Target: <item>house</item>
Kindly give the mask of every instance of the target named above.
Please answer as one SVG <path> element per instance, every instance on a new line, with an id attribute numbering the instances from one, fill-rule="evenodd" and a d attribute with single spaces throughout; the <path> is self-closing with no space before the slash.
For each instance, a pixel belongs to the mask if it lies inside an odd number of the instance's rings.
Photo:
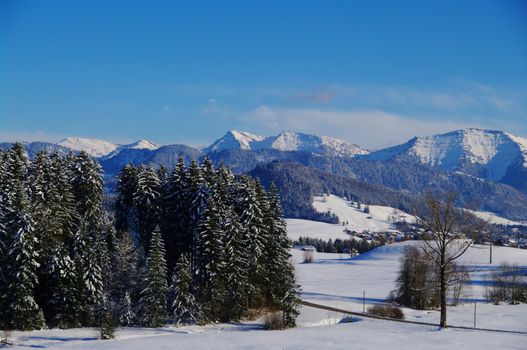
<path id="1" fill-rule="evenodd" d="M 301 250 L 304 251 L 312 252 L 316 252 L 316 248 L 314 246 L 310 245 L 306 245 L 302 247 Z"/>

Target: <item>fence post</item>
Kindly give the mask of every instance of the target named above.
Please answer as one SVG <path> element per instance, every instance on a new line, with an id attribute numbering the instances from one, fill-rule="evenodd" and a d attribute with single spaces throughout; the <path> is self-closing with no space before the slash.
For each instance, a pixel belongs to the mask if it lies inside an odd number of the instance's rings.
<path id="1" fill-rule="evenodd" d="M 365 291 L 363 291 L 363 313 L 365 313 Z"/>
<path id="2" fill-rule="evenodd" d="M 476 328 L 476 316 L 477 304 L 475 301 L 474 306 L 474 326 L 472 327 Z"/>

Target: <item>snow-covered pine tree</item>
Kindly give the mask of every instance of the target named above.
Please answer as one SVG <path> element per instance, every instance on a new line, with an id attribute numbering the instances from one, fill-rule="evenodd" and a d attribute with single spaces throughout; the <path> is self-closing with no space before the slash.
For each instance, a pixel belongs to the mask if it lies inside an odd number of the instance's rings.
<path id="1" fill-rule="evenodd" d="M 36 250 L 37 241 L 35 237 L 31 218 L 27 210 L 21 209 L 16 225 L 19 227 L 18 231 L 8 255 L 13 264 L 13 274 L 11 277 L 11 283 L 8 288 L 11 302 L 8 313 L 11 315 L 11 326 L 16 329 L 25 330 L 39 329 L 45 326 L 45 320 L 41 308 L 37 303 L 34 294 L 35 287 L 38 282 L 36 272 L 39 266 L 37 261 L 38 257 L 38 253 Z"/>
<path id="2" fill-rule="evenodd" d="M 82 326 L 80 322 L 83 311 L 82 291 L 78 288 L 75 265 L 68 252 L 63 245 L 59 245 L 54 251 L 51 256 L 48 265 L 48 275 L 51 281 L 52 291 L 51 302 L 53 315 L 52 325 L 61 328 L 69 328 Z"/>
<path id="3" fill-rule="evenodd" d="M 139 298 L 140 294 L 139 283 L 141 276 L 138 269 L 139 258 L 137 250 L 129 234 L 125 232 L 120 234 L 116 242 L 114 251 L 111 258 L 112 264 L 112 268 L 110 290 L 110 294 L 113 299 L 122 306 L 119 308 L 122 310 L 125 304 L 133 309 L 136 302 Z M 127 294 L 129 301 L 125 299 Z"/>
<path id="4" fill-rule="evenodd" d="M 189 220 L 186 234 L 184 235 L 191 237 L 190 264 L 193 281 L 193 285 L 194 291 L 198 294 L 202 291 L 201 287 L 203 284 L 203 271 L 199 270 L 202 265 L 201 248 L 200 235 L 201 237 L 201 228 L 200 228 L 207 205 L 207 201 L 209 196 L 209 189 L 205 181 L 201 170 L 197 162 L 193 160 L 187 170 L 186 177 L 188 181 L 188 185 L 186 189 L 187 193 L 185 195 L 188 201 L 188 205 Z"/>
<path id="5" fill-rule="evenodd" d="M 171 305 L 171 309 L 175 325 L 195 323 L 200 317 L 199 307 L 194 295 L 191 292 L 191 279 L 189 262 L 186 254 L 182 254 L 179 259 L 174 270 L 172 277 L 170 289 L 170 293 L 172 296 Z"/>
<path id="6" fill-rule="evenodd" d="M 180 157 L 171 174 L 168 178 L 163 197 L 164 207 L 164 214 L 162 220 L 162 231 L 166 246 L 167 254 L 167 265 L 170 271 L 173 269 L 180 255 L 190 253 L 192 242 L 192 237 L 189 231 L 189 197 L 188 185 L 184 160 Z"/>
<path id="7" fill-rule="evenodd" d="M 203 176 L 203 178 L 208 187 L 211 188 L 215 185 L 216 181 L 216 175 L 213 163 L 212 162 L 206 155 L 202 163 L 201 167 Z"/>
<path id="8" fill-rule="evenodd" d="M 71 185 L 69 181 L 69 169 L 63 157 L 56 153 L 49 155 L 44 152 L 39 152 L 31 164 L 29 180 L 32 215 L 35 221 L 35 233 L 39 244 L 40 258 L 39 262 L 42 267 L 38 270 L 39 284 L 37 290 L 37 302 L 42 305 L 47 320 L 55 320 L 54 307 L 51 303 L 54 292 L 51 283 L 54 279 L 48 275 L 49 271 L 48 267 L 49 257 L 55 253 L 56 248 L 66 242 L 70 242 L 77 228 L 78 218 Z"/>
<path id="9" fill-rule="evenodd" d="M 82 301 L 83 317 L 83 325 L 96 325 L 98 318 L 98 314 L 103 299 L 104 287 L 102 272 L 100 265 L 99 254 L 96 243 L 89 233 L 86 222 L 82 220 L 79 228 L 74 236 L 73 243 L 73 248 L 74 254 L 73 258 L 76 272 L 76 282 L 79 293 L 79 297 Z"/>
<path id="10" fill-rule="evenodd" d="M 143 318 L 143 323 L 150 327 L 160 327 L 164 325 L 167 317 L 166 298 L 168 290 L 164 243 L 158 227 L 156 227 L 152 234 L 150 246 L 150 251 L 148 256 L 147 265 L 146 288 L 142 291 L 143 301 L 145 308 L 145 314 Z"/>
<path id="11" fill-rule="evenodd" d="M 247 243 L 247 249 L 251 254 L 248 263 L 248 278 L 249 280 L 247 298 L 247 304 L 252 307 L 261 307 L 264 303 L 261 292 L 262 280 L 262 273 L 260 263 L 265 245 L 261 232 L 263 227 L 263 213 L 260 207 L 256 192 L 255 183 L 249 176 L 243 176 L 239 185 L 237 202 L 235 207 L 240 220 L 241 225 L 244 230 L 244 239 Z"/>
<path id="12" fill-rule="evenodd" d="M 223 222 L 224 213 L 221 213 L 218 206 L 213 197 L 209 197 L 203 218 L 200 224 L 199 249 L 201 253 L 201 258 L 198 275 L 200 279 L 196 284 L 201 292 L 201 300 L 207 318 L 214 321 L 219 319 L 223 301 L 226 293 L 222 278 L 222 274 L 225 267 L 223 256 L 224 251 L 223 240 Z"/>
<path id="13" fill-rule="evenodd" d="M 222 312 L 222 319 L 225 321 L 232 320 L 236 320 L 243 316 L 246 307 L 245 303 L 248 283 L 248 267 L 249 253 L 247 247 L 247 243 L 243 234 L 243 230 L 234 213 L 233 207 L 227 207 L 225 213 L 225 218 L 223 227 L 224 237 L 224 255 L 223 257 L 225 266 L 222 275 L 226 292 Z"/>
<path id="14" fill-rule="evenodd" d="M 134 195 L 137 191 L 138 173 L 137 168 L 131 164 L 127 164 L 122 169 L 118 176 L 118 182 L 116 190 L 117 194 L 117 198 L 115 208 L 116 228 L 118 233 L 121 234 L 124 232 L 132 232 L 137 230 L 135 209 L 134 202 Z"/>
<path id="15" fill-rule="evenodd" d="M 136 315 L 132 303 L 130 292 L 126 291 L 119 305 L 119 316 L 118 321 L 120 326 L 133 326 L 136 320 Z"/>
<path id="16" fill-rule="evenodd" d="M 89 230 L 94 231 L 89 234 L 94 234 L 100 227 L 102 209 L 101 205 L 103 197 L 103 184 L 102 169 L 99 163 L 93 159 L 85 152 L 81 152 L 75 157 L 71 163 L 71 181 L 74 191 L 75 199 L 77 206 L 77 210 L 81 218 L 85 220 Z"/>
<path id="17" fill-rule="evenodd" d="M 9 264 L 7 274 L 9 282 L 6 293 L 6 313 L 12 328 L 24 330 L 39 329 L 45 325 L 43 313 L 35 298 L 35 288 L 38 281 L 36 272 L 39 267 L 39 255 L 33 221 L 30 211 L 30 204 L 27 191 L 27 178 L 28 164 L 27 155 L 22 145 L 16 144 L 9 153 L 7 163 L 8 178 L 7 191 L 7 216 L 8 220 L 6 225 L 8 250 L 4 262 Z"/>
<path id="18" fill-rule="evenodd" d="M 139 238 L 141 245 L 148 254 L 149 251 L 149 246 L 153 230 L 159 223 L 161 191 L 161 184 L 157 174 L 151 166 L 140 166 L 138 172 L 138 179 L 136 192 L 134 194 L 134 204 L 136 209 Z"/>
<path id="19" fill-rule="evenodd" d="M 266 222 L 269 232 L 269 239 L 266 246 L 265 268 L 268 281 L 267 302 L 271 306 L 280 308 L 283 312 L 283 322 L 286 327 L 291 327 L 295 326 L 295 321 L 298 314 L 299 288 L 295 279 L 294 268 L 289 261 L 291 244 L 287 236 L 286 224 L 284 220 L 279 195 L 276 186 L 272 183 L 269 190 L 268 197 L 269 202 L 268 211 L 266 217 Z"/>

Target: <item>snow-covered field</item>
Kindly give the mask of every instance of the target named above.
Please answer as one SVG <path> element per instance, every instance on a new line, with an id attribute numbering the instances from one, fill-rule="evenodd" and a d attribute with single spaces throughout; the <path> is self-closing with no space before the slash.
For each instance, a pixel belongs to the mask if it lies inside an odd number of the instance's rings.
<path id="1" fill-rule="evenodd" d="M 510 226 L 527 226 L 527 222 L 523 222 L 513 221 L 499 216 L 491 212 L 480 211 L 476 211 L 468 210 L 476 216 L 486 221 L 491 224 Z"/>
<path id="2" fill-rule="evenodd" d="M 322 213 L 329 212 L 339 217 L 341 224 L 343 221 L 350 222 L 345 226 L 350 230 L 360 232 L 365 230 L 375 232 L 389 231 L 394 229 L 393 221 L 402 222 L 402 221 L 411 222 L 415 222 L 415 217 L 394 208 L 390 207 L 374 205 L 369 205 L 369 213 L 364 212 L 364 205 L 361 205 L 361 209 L 357 209 L 357 203 L 349 202 L 345 199 L 334 195 L 314 196 L 313 208 Z"/>
<path id="3" fill-rule="evenodd" d="M 98 333 L 95 329 L 47 330 L 29 332 L 13 332 L 9 340 L 17 345 L 12 348 L 85 349 L 210 349 L 382 349 L 526 349 L 527 335 L 451 329 L 440 331 L 435 327 L 415 325 L 367 319 L 359 319 L 350 323 L 339 323 L 344 315 L 302 306 L 297 328 L 283 331 L 265 331 L 255 322 L 213 325 L 202 327 L 166 327 L 159 329 L 134 328 L 117 330 L 115 340 L 104 341 L 96 340 Z M 353 258 L 338 254 L 316 253 L 314 263 L 302 264 L 302 251 L 293 250 L 293 261 L 305 300 L 353 311 L 362 311 L 362 295 L 366 294 L 366 306 L 383 302 L 389 292 L 393 289 L 401 255 L 405 247 L 419 242 L 411 241 L 384 246 Z M 484 280 L 503 260 L 527 267 L 527 250 L 494 246 L 492 265 L 488 263 L 488 246 L 473 246 L 462 258 L 462 262 L 468 264 L 471 270 L 471 282 L 467 290 L 465 304 L 449 308 L 448 317 L 449 324 L 472 327 L 473 323 L 474 302 L 477 302 L 477 327 L 523 331 L 527 331 L 527 305 L 492 305 L 484 302 Z M 327 239 L 339 234 L 339 230 L 332 231 L 328 225 L 304 220 L 287 220 L 292 238 L 302 230 L 302 235 Z M 438 311 L 419 311 L 404 308 L 406 319 L 438 323 L 439 315 Z"/>

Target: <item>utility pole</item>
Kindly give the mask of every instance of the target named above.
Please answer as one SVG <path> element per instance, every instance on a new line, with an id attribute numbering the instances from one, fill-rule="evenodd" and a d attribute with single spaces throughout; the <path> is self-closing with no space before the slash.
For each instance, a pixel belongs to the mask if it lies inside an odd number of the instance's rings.
<path id="1" fill-rule="evenodd" d="M 493 243 L 491 239 L 490 246 L 490 256 L 489 261 L 490 259 L 490 264 L 492 264 L 492 251 Z"/>

